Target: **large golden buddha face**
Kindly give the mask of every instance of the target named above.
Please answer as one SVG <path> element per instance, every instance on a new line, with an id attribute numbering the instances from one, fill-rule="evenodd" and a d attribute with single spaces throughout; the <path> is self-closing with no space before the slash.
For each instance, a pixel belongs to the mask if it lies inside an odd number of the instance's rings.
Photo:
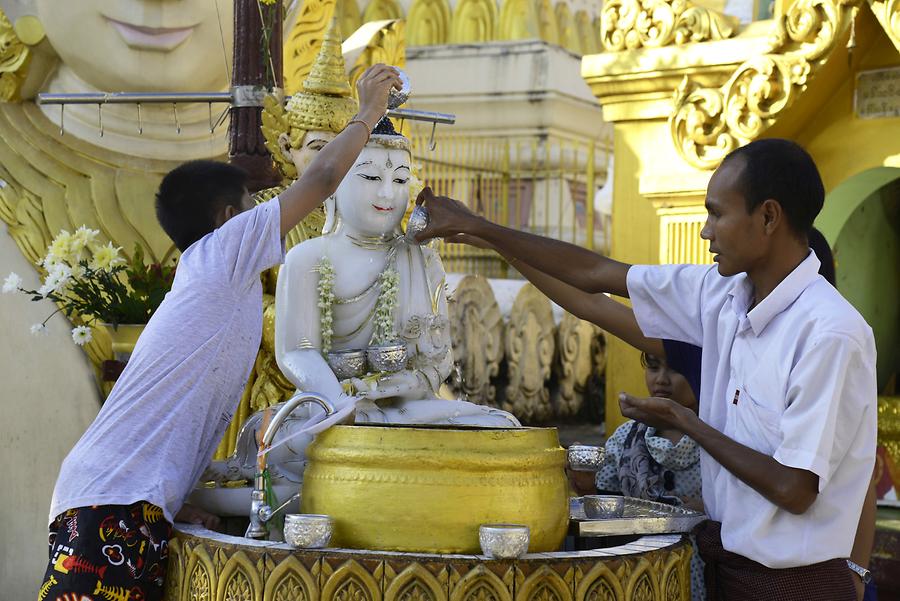
<path id="1" fill-rule="evenodd" d="M 112 91 L 207 91 L 221 90 L 228 84 L 223 51 L 223 35 L 225 48 L 230 64 L 233 45 L 233 0 L 181 0 L 177 1 L 147 0 L 36 0 L 37 16 L 42 23 L 50 42 L 64 63 L 80 78 L 97 89 Z"/>

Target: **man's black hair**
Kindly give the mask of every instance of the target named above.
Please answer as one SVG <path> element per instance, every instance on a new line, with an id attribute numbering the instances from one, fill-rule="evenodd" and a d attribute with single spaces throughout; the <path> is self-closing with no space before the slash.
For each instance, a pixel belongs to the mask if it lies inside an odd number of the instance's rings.
<path id="1" fill-rule="evenodd" d="M 214 230 L 217 213 L 225 206 L 231 205 L 239 209 L 246 189 L 247 174 L 244 170 L 229 164 L 207 160 L 195 160 L 183 164 L 169 172 L 163 179 L 156 197 L 156 212 L 159 223 L 180 250 L 184 251 L 195 242 Z"/>
<path id="2" fill-rule="evenodd" d="M 792 229 L 806 239 L 824 202 L 824 187 L 818 170 L 812 158 L 800 145 L 785 139 L 772 138 L 754 141 L 733 151 L 724 159 L 723 164 L 739 157 L 743 159 L 743 166 L 735 188 L 745 196 L 748 212 L 752 212 L 767 199 L 774 199 L 780 204 Z"/>
<path id="3" fill-rule="evenodd" d="M 820 262 L 819 274 L 823 276 L 831 285 L 836 287 L 836 274 L 834 258 L 828 242 L 824 235 L 817 229 L 812 227 L 808 238 L 810 247 L 816 255 Z"/>

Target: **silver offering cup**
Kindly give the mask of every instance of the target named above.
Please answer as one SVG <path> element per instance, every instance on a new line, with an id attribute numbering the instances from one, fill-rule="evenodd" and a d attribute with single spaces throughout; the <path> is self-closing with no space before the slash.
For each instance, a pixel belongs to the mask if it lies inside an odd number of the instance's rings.
<path id="1" fill-rule="evenodd" d="M 295 548 L 323 548 L 327 546 L 332 536 L 333 530 L 333 520 L 329 515 L 307 514 L 285 514 L 284 532 L 284 540 Z"/>
<path id="2" fill-rule="evenodd" d="M 408 242 L 415 244 L 419 244 L 415 237 L 419 233 L 423 231 L 427 227 L 429 220 L 428 210 L 423 206 L 417 204 L 412 211 L 407 224 L 405 236 Z"/>
<path id="3" fill-rule="evenodd" d="M 567 458 L 569 468 L 574 471 L 598 471 L 603 465 L 605 457 L 605 448 L 603 447 L 584 445 L 571 445 L 567 451 Z"/>
<path id="4" fill-rule="evenodd" d="M 403 343 L 392 343 L 394 344 L 377 345 L 369 346 L 366 352 L 370 370 L 374 372 L 397 372 L 403 370 L 406 365 L 408 357 L 407 346 Z"/>
<path id="5" fill-rule="evenodd" d="M 355 377 L 361 377 L 366 374 L 366 351 L 362 349 L 351 349 L 347 350 L 329 352 L 326 358 L 329 365 L 339 380 L 342 380 Z"/>
<path id="6" fill-rule="evenodd" d="M 493 559 L 516 559 L 527 553 L 530 539 L 530 531 L 528 526 L 512 524 L 486 524 L 479 527 L 479 541 L 484 555 Z"/>
<path id="7" fill-rule="evenodd" d="M 408 75 L 402 70 L 396 67 L 394 67 L 400 78 L 402 86 L 400 90 L 393 88 L 390 89 L 388 100 L 388 109 L 396 109 L 405 103 L 406 103 L 411 93 L 411 85 Z"/>
<path id="8" fill-rule="evenodd" d="M 583 504 L 585 515 L 591 519 L 602 519 L 619 518 L 623 517 L 624 513 L 625 500 L 623 496 L 609 495 L 588 495 L 583 497 Z"/>

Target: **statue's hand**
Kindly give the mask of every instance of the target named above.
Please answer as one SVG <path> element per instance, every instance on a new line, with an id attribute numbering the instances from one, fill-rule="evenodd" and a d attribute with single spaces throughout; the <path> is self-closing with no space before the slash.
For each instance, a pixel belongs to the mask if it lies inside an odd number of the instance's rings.
<path id="1" fill-rule="evenodd" d="M 421 399 L 426 393 L 422 383 L 415 371 L 404 370 L 399 372 L 384 375 L 373 381 L 366 379 L 353 379 L 353 383 L 359 396 L 369 400 L 374 400 L 402 396 L 419 395 Z"/>

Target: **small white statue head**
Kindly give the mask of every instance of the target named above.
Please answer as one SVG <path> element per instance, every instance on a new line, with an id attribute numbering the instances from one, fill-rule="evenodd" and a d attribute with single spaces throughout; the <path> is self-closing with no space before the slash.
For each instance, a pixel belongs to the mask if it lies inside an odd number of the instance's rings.
<path id="1" fill-rule="evenodd" d="M 335 193 L 326 205 L 328 220 L 323 231 L 329 232 L 335 224 L 335 208 L 343 225 L 349 232 L 364 236 L 385 237 L 398 232 L 410 200 L 411 160 L 409 140 L 395 132 L 386 117 L 379 125 Z"/>

